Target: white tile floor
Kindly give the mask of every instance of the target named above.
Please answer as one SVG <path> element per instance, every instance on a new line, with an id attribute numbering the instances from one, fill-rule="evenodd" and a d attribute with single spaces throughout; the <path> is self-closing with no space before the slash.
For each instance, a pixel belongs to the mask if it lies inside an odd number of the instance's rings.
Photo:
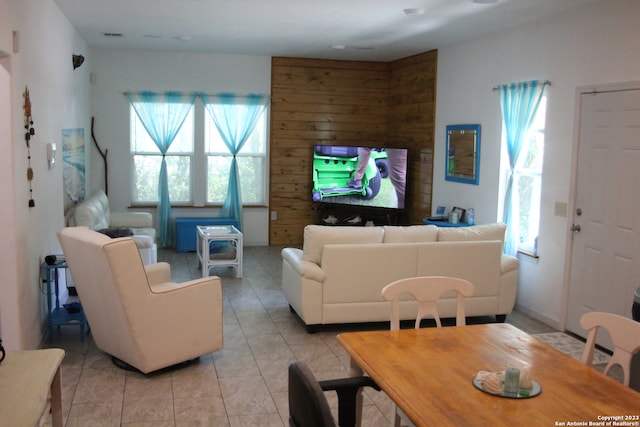
<path id="1" fill-rule="evenodd" d="M 62 367 L 63 411 L 66 426 L 139 426 L 152 427 L 181 426 L 282 427 L 288 424 L 287 366 L 296 359 L 305 361 L 319 379 L 346 376 L 350 359 L 334 338 L 340 331 L 367 328 L 388 328 L 388 324 L 335 327 L 311 335 L 306 333 L 301 321 L 290 311 L 281 291 L 281 260 L 279 247 L 245 247 L 244 278 L 236 280 L 234 270 L 223 268 L 215 272 L 223 278 L 224 312 L 224 350 L 201 357 L 198 363 L 183 369 L 147 376 L 119 369 L 111 363 L 110 357 L 97 349 L 90 336 L 81 344 L 77 327 L 64 327 L 57 330 L 52 346 L 61 347 L 67 351 Z M 391 403 L 383 393 L 367 390 L 364 405 L 364 426 L 391 426 L 393 410 Z M 194 253 L 180 253 L 160 249 L 158 259 L 171 263 L 173 279 L 178 282 L 200 277 Z M 554 332 L 551 328 L 515 311 L 506 320 L 530 333 Z M 338 399 L 328 393 L 331 407 L 336 411 Z"/>

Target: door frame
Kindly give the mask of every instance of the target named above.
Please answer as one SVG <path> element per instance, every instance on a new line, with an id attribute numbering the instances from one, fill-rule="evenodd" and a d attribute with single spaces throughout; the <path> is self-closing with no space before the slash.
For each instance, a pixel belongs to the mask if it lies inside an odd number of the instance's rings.
<path id="1" fill-rule="evenodd" d="M 576 204 L 577 188 L 577 177 L 578 161 L 580 138 L 580 131 L 582 108 L 582 96 L 588 94 L 593 94 L 611 92 L 618 92 L 632 90 L 640 90 L 640 81 L 635 81 L 597 84 L 577 86 L 575 91 L 574 108 L 574 121 L 572 142 L 571 167 L 569 194 L 566 222 L 566 244 L 564 257 L 566 262 L 564 267 L 563 282 L 562 301 L 561 305 L 563 309 L 560 316 L 560 326 L 562 330 L 566 330 L 568 321 L 569 301 L 573 255 L 573 235 L 570 228 L 574 221 Z"/>

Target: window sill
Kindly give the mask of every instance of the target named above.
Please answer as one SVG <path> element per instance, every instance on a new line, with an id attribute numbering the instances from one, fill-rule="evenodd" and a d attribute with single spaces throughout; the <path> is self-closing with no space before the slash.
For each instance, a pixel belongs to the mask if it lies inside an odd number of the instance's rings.
<path id="1" fill-rule="evenodd" d="M 523 249 L 518 249 L 517 252 L 518 255 L 527 256 L 525 257 L 533 259 L 537 260 L 539 259 L 539 255 L 530 251 Z"/>

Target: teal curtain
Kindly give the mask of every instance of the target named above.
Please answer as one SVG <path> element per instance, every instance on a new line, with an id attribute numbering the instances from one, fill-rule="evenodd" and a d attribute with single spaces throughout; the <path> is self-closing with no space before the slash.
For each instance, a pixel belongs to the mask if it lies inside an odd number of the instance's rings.
<path id="1" fill-rule="evenodd" d="M 503 220 L 507 227 L 504 250 L 505 254 L 515 255 L 518 249 L 519 229 L 519 203 L 518 190 L 514 185 L 514 169 L 524 145 L 525 138 L 530 127 L 533 122 L 547 82 L 543 81 L 525 81 L 498 86 L 509 161 L 508 180 L 505 195 Z"/>
<path id="2" fill-rule="evenodd" d="M 242 202 L 240 180 L 236 157 L 251 134 L 258 120 L 266 109 L 270 98 L 266 95 L 253 94 L 245 96 L 231 94 L 204 95 L 201 96 L 206 107 L 232 157 L 229 174 L 228 190 L 221 211 L 221 216 L 235 218 L 239 225 L 239 229 L 243 230 L 242 217 Z"/>
<path id="3" fill-rule="evenodd" d="M 157 93 L 151 92 L 127 93 L 129 100 L 142 124 L 162 154 L 161 168 L 159 176 L 157 218 L 158 238 L 159 244 L 163 247 L 173 246 L 173 234 L 171 220 L 171 207 L 169 191 L 167 167 L 165 157 L 171 145 L 182 126 L 195 101 L 196 95 L 173 92 Z"/>

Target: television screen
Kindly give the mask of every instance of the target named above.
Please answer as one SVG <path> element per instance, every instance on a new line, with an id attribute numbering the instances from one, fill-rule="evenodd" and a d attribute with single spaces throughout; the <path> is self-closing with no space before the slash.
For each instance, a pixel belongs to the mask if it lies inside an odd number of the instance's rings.
<path id="1" fill-rule="evenodd" d="M 405 196 L 407 161 L 407 149 L 340 146 L 316 145 L 314 149 L 313 160 L 313 201 L 318 202 L 347 204 L 383 208 L 404 209 Z"/>

